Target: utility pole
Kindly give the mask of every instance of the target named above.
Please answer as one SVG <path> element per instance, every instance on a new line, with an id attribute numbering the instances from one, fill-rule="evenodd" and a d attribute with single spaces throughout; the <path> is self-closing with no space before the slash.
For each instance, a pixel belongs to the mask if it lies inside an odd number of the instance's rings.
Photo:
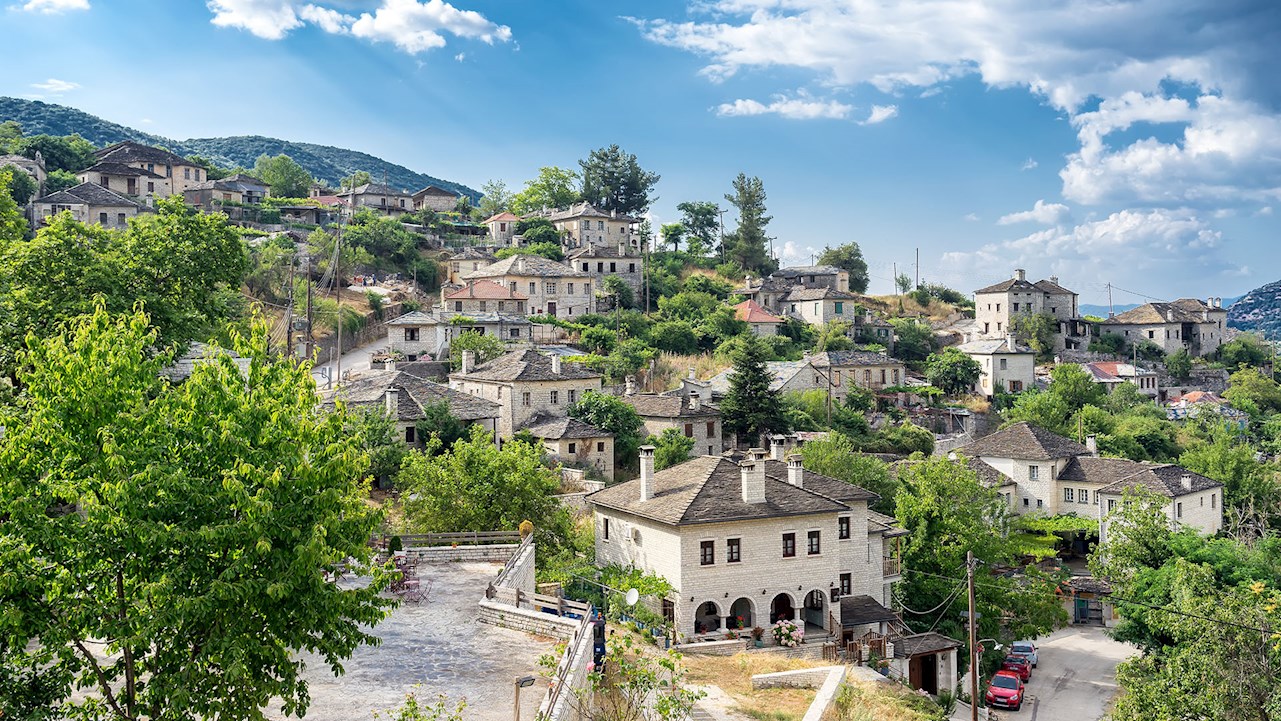
<path id="1" fill-rule="evenodd" d="M 918 288 L 920 287 L 919 248 L 918 246 L 915 251 L 915 287 Z"/>
<path id="2" fill-rule="evenodd" d="M 972 551 L 967 551 L 966 561 L 968 600 L 968 636 L 970 652 L 971 721 L 978 721 L 978 706 L 979 702 L 978 687 L 978 655 L 976 641 L 975 585 L 974 580 L 975 560 Z"/>
<path id="3" fill-rule="evenodd" d="M 1114 317 L 1114 311 L 1112 293 L 1112 286 L 1110 282 L 1107 285 L 1108 296 L 1109 302 L 1109 318 Z"/>
<path id="4" fill-rule="evenodd" d="M 306 309 L 306 320 L 307 324 L 306 333 L 306 360 L 314 362 L 314 339 L 313 324 L 314 320 L 313 313 L 313 285 L 311 281 L 311 266 L 309 254 L 304 254 L 303 260 L 306 264 L 307 270 L 305 276 L 307 284 Z"/>
<path id="5" fill-rule="evenodd" d="M 893 290 L 896 297 L 899 293 L 898 284 L 897 263 L 893 261 L 892 266 L 893 270 L 892 271 Z"/>
<path id="6" fill-rule="evenodd" d="M 295 356 L 292 343 L 293 339 L 293 319 L 295 284 L 294 281 L 298 258 L 295 250 L 295 254 L 290 258 L 290 269 L 288 281 L 288 301 L 285 318 L 286 335 L 285 342 L 285 350 L 286 356 L 293 360 Z"/>
<path id="7" fill-rule="evenodd" d="M 723 264 L 726 260 L 726 256 L 724 242 L 725 237 L 724 233 L 723 216 L 729 210 L 717 208 L 718 217 L 720 240 L 722 259 Z"/>

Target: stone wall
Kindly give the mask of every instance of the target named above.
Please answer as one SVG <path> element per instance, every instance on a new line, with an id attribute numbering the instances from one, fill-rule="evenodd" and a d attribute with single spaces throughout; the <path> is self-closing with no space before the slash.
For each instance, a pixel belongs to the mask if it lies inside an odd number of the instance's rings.
<path id="1" fill-rule="evenodd" d="M 769 653 L 791 658 L 810 659 L 823 659 L 823 642 L 816 641 L 801 644 L 795 647 L 783 647 L 775 645 L 758 648 L 753 647 L 746 650 L 753 653 Z"/>
<path id="2" fill-rule="evenodd" d="M 746 650 L 749 639 L 730 639 L 732 640 L 697 642 L 677 645 L 675 649 L 684 654 L 699 655 L 731 656 Z"/>
<path id="3" fill-rule="evenodd" d="M 848 667 L 841 665 L 755 675 L 752 678 L 752 689 L 783 688 L 817 688 L 818 692 L 803 718 L 803 721 L 820 721 L 834 701 L 846 677 Z"/>
<path id="4" fill-rule="evenodd" d="M 540 636 L 566 640 L 572 638 L 580 622 L 578 620 L 565 618 L 549 614 L 536 612 L 512 606 L 497 600 L 487 600 L 480 601 L 477 618 L 480 622 L 505 628 L 522 631 Z"/>
<path id="5" fill-rule="evenodd" d="M 495 544 L 491 545 L 475 545 L 439 546 L 404 549 L 405 556 L 421 563 L 473 562 L 507 562 L 519 545 L 517 544 Z M 530 553 L 532 569 L 532 547 Z"/>

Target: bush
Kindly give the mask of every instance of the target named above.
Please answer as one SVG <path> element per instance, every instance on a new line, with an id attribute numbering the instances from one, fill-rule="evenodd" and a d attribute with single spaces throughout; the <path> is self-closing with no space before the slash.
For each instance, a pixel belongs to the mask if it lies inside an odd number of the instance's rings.
<path id="1" fill-rule="evenodd" d="M 393 553 L 398 552 L 403 550 L 403 543 L 402 538 L 398 535 L 394 535 L 389 539 L 388 546 L 388 552 Z"/>

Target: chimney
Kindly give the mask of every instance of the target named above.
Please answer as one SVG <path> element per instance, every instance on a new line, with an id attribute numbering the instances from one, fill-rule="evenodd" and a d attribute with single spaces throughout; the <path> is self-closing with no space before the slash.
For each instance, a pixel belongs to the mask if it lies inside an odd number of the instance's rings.
<path id="1" fill-rule="evenodd" d="M 629 396 L 635 395 L 636 390 L 635 385 L 635 376 L 631 375 L 627 375 L 625 378 L 625 386 L 624 395 Z"/>
<path id="2" fill-rule="evenodd" d="M 1051 275 L 1049 278 L 1050 283 L 1057 285 L 1059 284 L 1059 280 L 1058 276 Z"/>
<path id="3" fill-rule="evenodd" d="M 752 449 L 749 453 L 748 459 L 740 463 L 741 475 L 741 490 L 743 503 L 754 504 L 765 502 L 765 465 L 763 459 L 764 449 Z"/>
<path id="4" fill-rule="evenodd" d="M 1092 457 L 1098 457 L 1097 439 L 1094 434 L 1086 435 L 1085 445 L 1091 456 Z"/>
<path id="5" fill-rule="evenodd" d="M 552 373 L 559 376 L 562 372 L 562 358 L 558 355 L 553 355 L 551 358 L 551 363 Z"/>
<path id="6" fill-rule="evenodd" d="M 1015 334 L 1009 332 L 1006 336 L 1007 343 L 1012 351 L 1017 348 L 1017 340 Z"/>
<path id="7" fill-rule="evenodd" d="M 688 367 L 688 380 L 696 380 L 696 375 L 694 367 Z"/>
<path id="8" fill-rule="evenodd" d="M 611 213 L 610 217 L 613 218 L 617 218 L 617 209 L 615 208 L 616 209 L 611 209 Z"/>
<path id="9" fill-rule="evenodd" d="M 1185 492 L 1190 492 L 1193 487 L 1193 480 L 1191 474 L 1184 473 L 1181 477 L 1181 486 Z"/>
<path id="10" fill-rule="evenodd" d="M 1215 301 L 1214 305 L 1217 309 L 1222 307 L 1222 298 L 1220 297 L 1215 297 L 1214 301 Z"/>
<path id="11" fill-rule="evenodd" d="M 522 273 L 526 271 L 526 264 L 525 259 L 523 255 L 518 256 L 518 260 L 517 265 L 518 271 Z"/>
<path id="12" fill-rule="evenodd" d="M 396 369 L 396 360 L 387 360 L 384 365 L 384 370 L 394 372 Z"/>
<path id="13" fill-rule="evenodd" d="M 788 477 L 788 483 L 799 488 L 803 488 L 803 463 L 801 454 L 794 453 L 787 457 Z"/>
<path id="14" fill-rule="evenodd" d="M 1022 281 L 1026 281 L 1026 273 L 1024 269 L 1015 269 L 1015 275 L 1017 280 Z"/>
<path id="15" fill-rule="evenodd" d="M 652 485 L 654 472 L 655 447 L 647 445 L 640 447 L 639 466 L 640 464 L 640 502 L 651 500 L 653 493 Z"/>
<path id="16" fill-rule="evenodd" d="M 771 456 L 773 460 L 781 462 L 787 460 L 785 451 L 786 447 L 785 442 L 785 436 L 776 434 L 771 436 Z"/>
<path id="17" fill-rule="evenodd" d="M 701 401 L 697 392 L 692 392 L 688 398 L 688 406 L 690 411 L 699 411 L 701 406 Z"/>
<path id="18" fill-rule="evenodd" d="M 473 368 L 475 360 L 475 355 L 474 351 L 468 350 L 463 350 L 461 356 L 461 372 L 465 374 L 469 373 Z"/>
<path id="19" fill-rule="evenodd" d="M 384 397 L 385 399 L 385 408 L 386 414 L 390 417 L 395 418 L 399 418 L 398 405 L 398 401 L 399 389 L 395 386 L 390 386 L 385 391 Z"/>

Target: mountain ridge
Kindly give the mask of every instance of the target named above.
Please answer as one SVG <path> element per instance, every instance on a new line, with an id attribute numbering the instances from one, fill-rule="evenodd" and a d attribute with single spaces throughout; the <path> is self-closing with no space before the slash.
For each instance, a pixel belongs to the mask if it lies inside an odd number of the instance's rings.
<path id="1" fill-rule="evenodd" d="M 259 155 L 287 154 L 317 179 L 337 187 L 343 178 L 361 170 L 368 172 L 376 182 L 382 182 L 385 173 L 388 185 L 412 192 L 432 184 L 465 195 L 478 202 L 481 194 L 469 186 L 415 171 L 362 151 L 321 144 L 292 141 L 266 136 L 250 135 L 174 140 L 109 121 L 73 107 L 18 98 L 0 97 L 0 122 L 12 120 L 20 125 L 24 134 L 78 135 L 100 147 L 126 140 L 159 146 L 184 156 L 198 155 L 221 166 L 251 168 Z"/>
<path id="2" fill-rule="evenodd" d="M 1228 325 L 1233 328 L 1258 332 L 1269 338 L 1277 338 L 1281 333 L 1281 279 L 1250 291 L 1228 307 Z"/>

